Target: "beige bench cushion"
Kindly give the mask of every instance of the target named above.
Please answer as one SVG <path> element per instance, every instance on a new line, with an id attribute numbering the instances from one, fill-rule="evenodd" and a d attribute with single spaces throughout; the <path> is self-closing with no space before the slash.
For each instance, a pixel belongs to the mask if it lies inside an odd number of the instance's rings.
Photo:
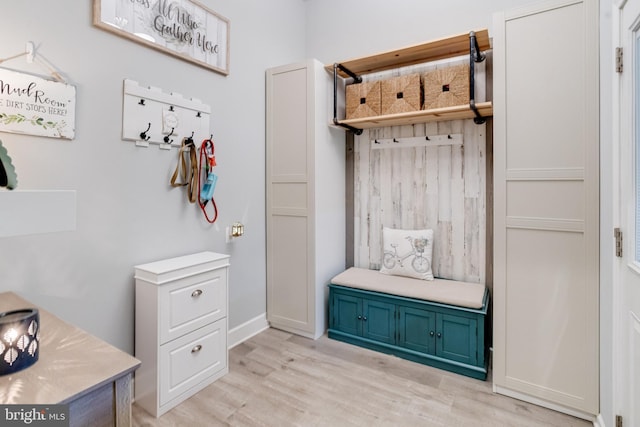
<path id="1" fill-rule="evenodd" d="M 334 284 L 349 287 L 425 300 L 463 307 L 478 309 L 482 308 L 485 289 L 485 284 L 463 282 L 437 278 L 432 281 L 428 281 L 398 276 L 387 275 L 374 270 L 352 267 L 334 277 L 330 282 Z"/>

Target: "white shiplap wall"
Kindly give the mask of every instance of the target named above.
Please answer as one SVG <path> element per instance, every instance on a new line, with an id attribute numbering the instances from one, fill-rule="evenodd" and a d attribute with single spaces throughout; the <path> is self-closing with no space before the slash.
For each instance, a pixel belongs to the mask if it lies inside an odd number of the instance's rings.
<path id="1" fill-rule="evenodd" d="M 478 125 L 471 119 L 364 130 L 362 134 L 354 137 L 354 263 L 356 267 L 380 269 L 382 254 L 382 226 L 407 229 L 430 228 L 434 230 L 434 250 L 432 263 L 435 276 L 450 279 L 484 283 L 486 279 L 487 161 L 486 124 Z M 402 143 L 387 149 L 371 149 L 371 139 L 411 137 L 444 134 L 463 134 L 463 145 L 445 145 L 421 147 L 402 147 Z M 483 84 L 477 86 L 477 100 L 484 100 L 484 65 L 477 67 L 477 77 Z M 415 72 L 415 69 L 406 69 L 401 74 Z"/>

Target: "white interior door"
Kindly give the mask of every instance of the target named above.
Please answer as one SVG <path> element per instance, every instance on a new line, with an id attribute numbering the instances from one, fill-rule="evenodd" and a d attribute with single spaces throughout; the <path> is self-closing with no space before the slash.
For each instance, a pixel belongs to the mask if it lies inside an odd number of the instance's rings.
<path id="1" fill-rule="evenodd" d="M 617 307 L 614 311 L 617 317 L 614 321 L 616 354 L 615 409 L 617 414 L 622 415 L 625 426 L 640 426 L 640 0 L 620 1 L 619 34 L 624 57 L 623 72 L 618 75 L 619 114 L 618 127 L 619 152 L 618 165 L 620 226 L 624 235 L 623 252 L 617 263 L 616 300 Z"/>

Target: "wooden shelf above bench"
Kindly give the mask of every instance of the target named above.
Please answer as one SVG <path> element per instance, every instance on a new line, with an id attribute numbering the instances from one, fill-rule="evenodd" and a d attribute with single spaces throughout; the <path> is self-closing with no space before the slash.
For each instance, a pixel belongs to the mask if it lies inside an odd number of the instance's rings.
<path id="1" fill-rule="evenodd" d="M 469 54 L 469 32 L 434 40 L 372 55 L 339 62 L 345 67 L 355 73 L 361 75 L 443 59 Z M 475 31 L 476 40 L 481 51 L 491 49 L 490 41 L 487 28 Z M 333 64 L 324 66 L 329 72 L 333 72 Z M 344 78 L 350 77 L 341 70 L 339 75 Z"/>
<path id="2" fill-rule="evenodd" d="M 364 129 L 388 126 L 407 125 L 430 122 L 473 118 L 477 124 L 484 123 L 485 119 L 494 115 L 491 101 L 474 103 L 474 62 L 480 62 L 485 58 L 482 52 L 492 48 L 487 29 L 481 29 L 402 48 L 324 66 L 334 76 L 334 111 L 333 124 L 350 130 L 358 134 Z M 362 75 L 454 57 L 470 54 L 470 100 L 469 104 L 426 110 L 380 116 L 341 120 L 337 118 L 337 78 L 352 78 L 359 83 Z"/>
<path id="3" fill-rule="evenodd" d="M 345 120 L 341 120 L 340 123 L 362 129 L 377 128 L 387 126 L 409 125 L 413 124 L 449 120 L 468 119 L 476 117 L 468 104 L 463 105 L 441 108 L 388 115 Z M 476 104 L 479 113 L 484 117 L 489 117 L 493 115 L 492 102 L 483 102 Z"/>

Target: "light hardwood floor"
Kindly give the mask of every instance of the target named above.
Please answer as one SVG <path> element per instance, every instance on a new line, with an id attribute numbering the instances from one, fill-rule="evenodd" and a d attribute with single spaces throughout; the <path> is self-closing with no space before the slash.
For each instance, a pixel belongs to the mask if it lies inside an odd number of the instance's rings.
<path id="1" fill-rule="evenodd" d="M 493 393 L 491 381 L 480 381 L 322 337 L 315 341 L 274 329 L 269 329 L 230 350 L 229 358 L 230 373 L 156 420 L 134 403 L 133 410 L 133 427 L 163 426 L 199 427 L 228 426 L 266 426 L 273 427 L 300 426 L 492 426 L 526 427 L 531 426 L 591 426 L 589 422 Z"/>

